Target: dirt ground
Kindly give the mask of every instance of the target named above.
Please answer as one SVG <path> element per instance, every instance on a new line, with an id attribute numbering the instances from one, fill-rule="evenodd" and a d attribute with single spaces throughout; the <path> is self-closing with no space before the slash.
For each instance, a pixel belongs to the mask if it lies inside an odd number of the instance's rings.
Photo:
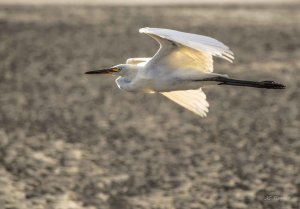
<path id="1" fill-rule="evenodd" d="M 0 157 L 0 208 L 5 209 L 172 209 L 205 209 L 245 208 L 300 209 L 300 135 L 299 96 L 300 81 L 299 77 L 300 63 L 300 5 L 268 6 L 244 6 L 228 5 L 223 6 L 123 7 L 67 6 L 0 6 L 0 13 Z M 151 56 L 158 47 L 154 41 L 144 35 L 138 34 L 138 29 L 145 26 L 163 27 L 212 36 L 229 45 L 236 55 L 234 64 L 215 59 L 215 71 L 228 74 L 236 78 L 259 80 L 277 80 L 287 85 L 287 90 L 268 90 L 218 86 L 204 89 L 211 107 L 207 118 L 201 118 L 182 108 L 160 95 L 133 94 L 120 91 L 110 77 L 94 77 L 83 75 L 85 71 L 102 68 L 124 62 L 128 57 Z"/>

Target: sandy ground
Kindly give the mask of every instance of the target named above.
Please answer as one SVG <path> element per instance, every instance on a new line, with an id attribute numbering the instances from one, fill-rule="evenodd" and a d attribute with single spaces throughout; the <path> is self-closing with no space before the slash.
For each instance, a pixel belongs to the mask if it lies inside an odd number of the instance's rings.
<path id="1" fill-rule="evenodd" d="M 249 1 L 241 0 L 152 0 L 148 1 L 142 0 L 0 0 L 0 4 L 19 4 L 23 5 L 32 4 L 44 5 L 53 4 L 64 4 L 95 5 L 142 5 L 165 4 L 171 5 L 175 4 L 233 4 L 231 3 L 238 4 L 282 4 L 299 3 L 299 0 L 253 0 Z"/>
<path id="2" fill-rule="evenodd" d="M 300 61 L 300 5 L 286 6 L 222 6 L 144 7 L 54 7 L 0 7 L 0 53 L 1 57 L 0 98 L 0 208 L 35 209 L 116 209 L 127 208 L 154 209 L 243 208 L 298 209 L 300 205 L 300 135 L 299 96 L 300 81 L 299 77 Z M 101 68 L 124 62 L 127 57 L 151 56 L 158 47 L 155 42 L 137 32 L 141 26 L 165 27 L 212 36 L 231 46 L 236 55 L 236 62 L 232 64 L 216 59 L 215 68 L 217 72 L 229 74 L 234 77 L 255 80 L 274 79 L 287 85 L 287 89 L 280 91 L 229 87 L 215 87 L 205 89 L 210 106 L 210 112 L 207 118 L 200 118 L 176 105 L 159 95 L 133 94 L 119 91 L 110 77 L 89 78 L 82 73 L 88 70 Z"/>

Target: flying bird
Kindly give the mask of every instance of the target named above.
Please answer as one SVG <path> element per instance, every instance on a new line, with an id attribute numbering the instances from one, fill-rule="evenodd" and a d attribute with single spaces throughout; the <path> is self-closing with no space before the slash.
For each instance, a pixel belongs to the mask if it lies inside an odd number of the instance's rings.
<path id="1" fill-rule="evenodd" d="M 271 81 L 254 81 L 231 79 L 226 75 L 213 72 L 213 56 L 221 58 L 231 62 L 234 60 L 234 54 L 229 48 L 221 42 L 210 37 L 160 28 L 151 28 L 145 27 L 138 31 L 148 35 L 159 43 L 160 47 L 153 57 L 145 58 L 131 58 L 127 59 L 126 64 L 119 64 L 109 68 L 86 72 L 86 74 L 110 74 L 118 77 L 115 82 L 120 89 L 131 92 L 138 92 L 153 93 L 158 92 L 175 102 L 193 112 L 203 117 L 207 115 L 209 105 L 206 100 L 206 96 L 203 92 L 201 88 L 210 85 L 225 85 L 242 86 L 272 89 L 285 89 L 284 85 Z"/>

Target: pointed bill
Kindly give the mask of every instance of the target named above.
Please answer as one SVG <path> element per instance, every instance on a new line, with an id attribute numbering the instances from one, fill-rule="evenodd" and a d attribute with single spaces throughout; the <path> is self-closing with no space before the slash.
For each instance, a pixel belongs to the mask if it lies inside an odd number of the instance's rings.
<path id="1" fill-rule="evenodd" d="M 115 73 L 120 72 L 120 68 L 114 67 L 110 68 L 108 68 L 104 69 L 91 71 L 85 72 L 85 74 L 111 74 Z"/>

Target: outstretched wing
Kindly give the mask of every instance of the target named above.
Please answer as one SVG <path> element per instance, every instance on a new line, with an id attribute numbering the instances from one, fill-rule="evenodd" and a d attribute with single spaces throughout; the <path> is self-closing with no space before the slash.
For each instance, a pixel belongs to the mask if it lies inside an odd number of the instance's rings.
<path id="1" fill-rule="evenodd" d="M 167 65 L 179 69 L 194 69 L 199 70 L 205 72 L 213 72 L 213 61 L 212 56 L 220 57 L 229 61 L 232 62 L 234 58 L 233 54 L 228 47 L 221 42 L 215 39 L 205 36 L 188 33 L 181 32 L 173 30 L 158 28 L 142 28 L 139 31 L 140 33 L 144 33 L 150 36 L 156 40 L 160 44 L 160 48 L 158 51 L 150 61 L 153 64 L 158 64 L 162 66 Z"/>
<path id="2" fill-rule="evenodd" d="M 201 89 L 195 90 L 178 91 L 166 92 L 161 92 L 162 94 L 173 101 L 189 110 L 202 117 L 204 117 L 207 115 L 208 111 L 209 104 L 206 100 L 206 96 L 202 90 Z"/>

